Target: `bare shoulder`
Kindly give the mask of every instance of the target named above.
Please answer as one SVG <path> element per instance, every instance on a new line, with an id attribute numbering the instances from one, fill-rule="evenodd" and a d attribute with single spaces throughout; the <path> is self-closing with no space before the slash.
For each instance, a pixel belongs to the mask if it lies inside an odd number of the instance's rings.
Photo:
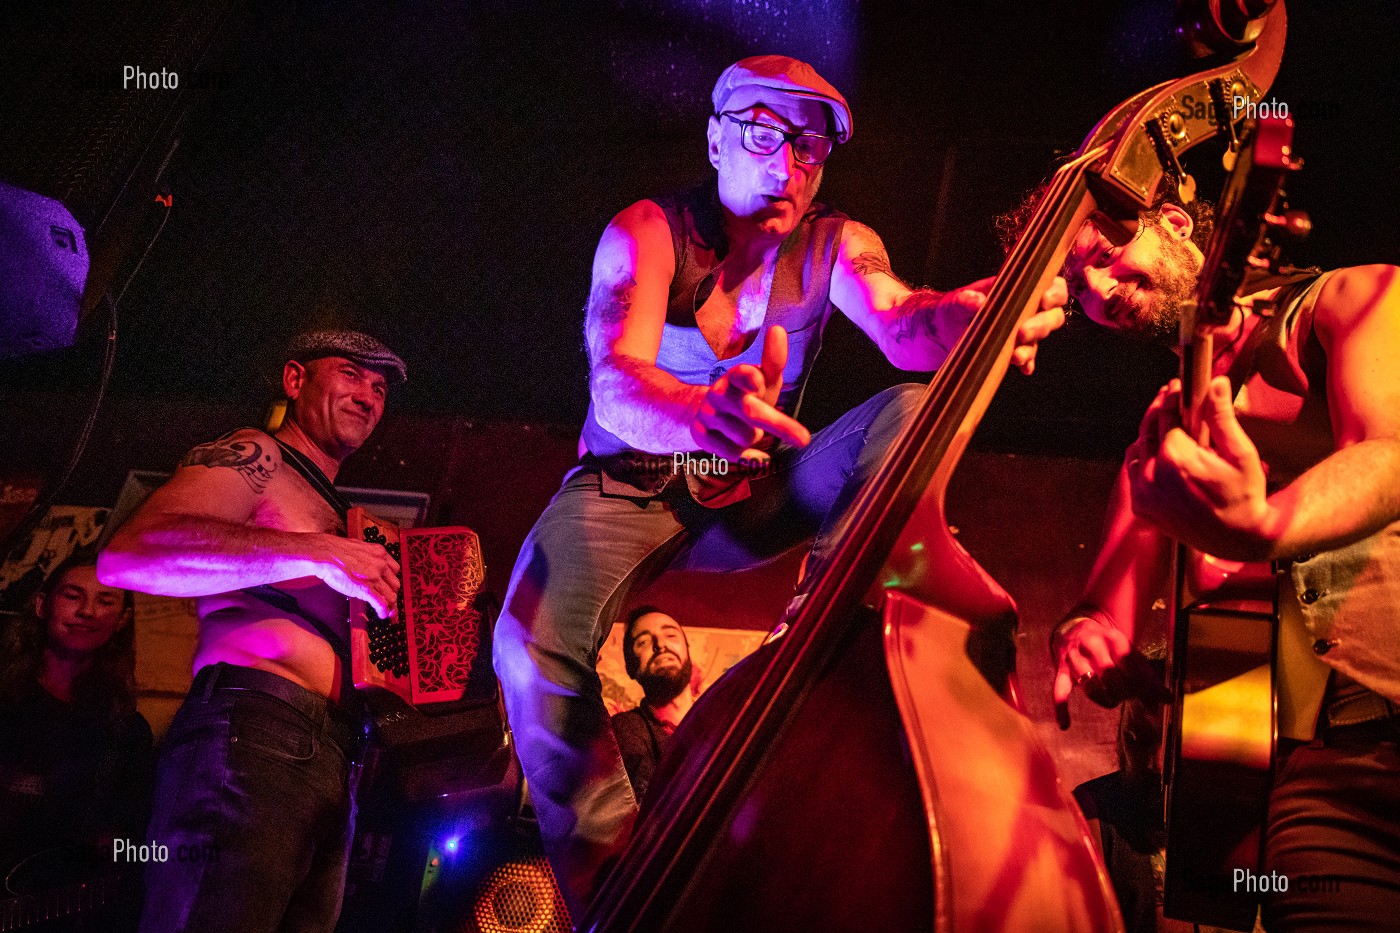
<path id="1" fill-rule="evenodd" d="M 281 451 L 272 436 L 256 429 L 246 428 L 233 431 L 214 440 L 192 448 L 180 462 L 178 475 L 205 470 L 239 476 L 247 487 L 258 496 L 262 494 L 282 463 Z"/>
<path id="2" fill-rule="evenodd" d="M 669 223 L 660 205 L 651 200 L 641 200 L 620 211 L 609 223 L 600 239 L 595 264 L 595 274 L 617 267 L 635 268 L 645 262 L 674 262 Z"/>
<path id="3" fill-rule="evenodd" d="M 661 324 L 664 320 L 667 289 L 675 271 L 675 257 L 668 223 L 661 207 L 655 201 L 643 200 L 633 204 L 614 217 L 602 235 L 594 259 L 590 293 L 586 314 L 590 359 L 596 362 L 620 335 L 629 332 L 635 334 L 638 320 L 644 323 L 644 343 L 659 342 Z"/>
<path id="4" fill-rule="evenodd" d="M 839 258 L 843 264 L 849 264 L 856 273 L 867 275 L 876 272 L 892 274 L 887 250 L 881 239 L 871 227 L 855 221 L 848 221 L 843 225 Z"/>
<path id="5" fill-rule="evenodd" d="M 883 253 L 885 248 L 882 240 L 876 232 L 866 224 L 853 220 L 847 220 L 842 227 L 841 238 L 841 248 L 843 252 L 853 254 L 869 250 L 878 250 Z"/>
<path id="6" fill-rule="evenodd" d="M 209 518 L 241 524 L 250 523 L 266 506 L 268 487 L 281 472 L 282 458 L 276 442 L 264 432 L 253 429 L 240 429 L 191 449 L 180 462 L 172 477 L 149 496 L 128 524 L 118 534 L 131 533 L 151 524 L 165 521 Z"/>
<path id="7" fill-rule="evenodd" d="M 653 230 L 657 228 L 668 229 L 669 225 L 664 211 L 656 201 L 649 199 L 644 199 L 633 203 L 615 215 L 610 225 L 629 230 Z"/>
<path id="8" fill-rule="evenodd" d="M 1315 307 L 1315 319 L 1320 330 L 1333 338 L 1344 336 L 1351 331 L 1370 322 L 1383 320 L 1387 317 L 1400 326 L 1400 267 L 1384 264 L 1374 264 L 1338 269 L 1324 284 Z"/>

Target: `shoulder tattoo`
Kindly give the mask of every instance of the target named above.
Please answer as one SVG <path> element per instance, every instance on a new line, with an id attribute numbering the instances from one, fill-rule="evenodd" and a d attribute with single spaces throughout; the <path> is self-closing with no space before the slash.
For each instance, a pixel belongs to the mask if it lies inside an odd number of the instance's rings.
<path id="1" fill-rule="evenodd" d="M 883 249 L 876 251 L 868 251 L 860 253 L 852 261 L 853 267 L 858 274 L 865 275 L 880 273 L 894 277 L 888 256 Z"/>
<path id="2" fill-rule="evenodd" d="M 863 224 L 851 222 L 846 225 L 853 237 L 859 238 L 848 242 L 848 248 L 861 250 L 851 260 L 851 266 L 858 275 L 869 276 L 880 274 L 887 276 L 906 287 L 911 287 L 893 272 L 889 255 L 882 240 L 874 230 Z"/>
<path id="3" fill-rule="evenodd" d="M 270 451 L 265 449 L 265 445 L 255 440 L 235 440 L 231 434 L 195 447 L 180 462 L 180 467 L 201 466 L 212 469 L 226 468 L 235 470 L 256 494 L 261 495 L 265 490 L 278 464 Z"/>

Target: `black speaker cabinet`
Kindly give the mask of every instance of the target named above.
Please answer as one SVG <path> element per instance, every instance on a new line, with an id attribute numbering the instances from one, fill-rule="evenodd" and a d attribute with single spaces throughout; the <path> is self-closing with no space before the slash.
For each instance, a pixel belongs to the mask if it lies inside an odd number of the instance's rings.
<path id="1" fill-rule="evenodd" d="M 200 72 L 233 0 L 164 0 L 120 5 L 94 0 L 74 0 L 60 4 L 5 4 L 0 12 L 0 61 L 6 64 L 0 91 L 0 180 L 13 187 L 0 200 L 0 252 L 25 256 L 26 268 L 0 290 L 0 359 L 71 345 L 78 316 L 96 307 L 147 228 L 160 177 L 174 148 L 178 125 L 203 77 Z M 153 87 L 147 71 L 159 73 L 159 87 Z"/>
<path id="2" fill-rule="evenodd" d="M 434 851 L 429 860 L 431 873 L 433 858 L 440 860 L 435 890 L 429 888 L 425 877 L 425 912 L 428 925 L 420 928 L 438 933 L 572 933 L 570 917 L 540 843 L 538 828 L 532 821 L 514 820 L 493 838 L 481 858 L 453 860 L 450 852 Z"/>
<path id="3" fill-rule="evenodd" d="M 522 805 L 521 771 L 510 744 L 461 771 L 461 755 L 439 759 L 434 767 L 422 762 L 415 767 L 433 772 L 460 771 L 453 780 L 381 781 L 362 802 L 345 897 L 338 933 L 571 933 L 569 915 L 543 853 L 537 825 Z M 455 788 L 435 799 L 406 799 L 403 791 L 428 787 Z M 460 733 L 464 749 L 471 743 L 472 733 Z"/>

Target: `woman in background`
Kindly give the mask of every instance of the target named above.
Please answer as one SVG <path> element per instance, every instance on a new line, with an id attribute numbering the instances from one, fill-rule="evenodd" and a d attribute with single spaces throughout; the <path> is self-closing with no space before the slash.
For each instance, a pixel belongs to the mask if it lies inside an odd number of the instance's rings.
<path id="1" fill-rule="evenodd" d="M 113 875 L 125 868 L 138 880 L 141 866 L 126 866 L 112 857 L 114 839 L 143 842 L 152 786 L 152 735 L 148 723 L 135 709 L 133 605 L 132 593 L 97 582 L 94 557 L 76 557 L 64 562 L 45 580 L 28 612 L 0 623 L 0 872 L 4 872 L 0 903 L 23 894 L 22 906 L 40 913 L 58 904 L 78 884 Z M 95 904 L 70 899 L 69 929 L 124 930 L 132 902 L 139 908 L 139 886 L 110 880 L 86 888 Z"/>

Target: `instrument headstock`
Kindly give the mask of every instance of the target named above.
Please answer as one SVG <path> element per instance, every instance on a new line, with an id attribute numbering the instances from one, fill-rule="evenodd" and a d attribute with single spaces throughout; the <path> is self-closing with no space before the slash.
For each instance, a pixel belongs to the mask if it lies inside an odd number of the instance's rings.
<path id="1" fill-rule="evenodd" d="M 1245 145 L 1227 181 L 1217 209 L 1215 228 L 1205 254 L 1195 296 L 1194 329 L 1229 323 L 1235 299 L 1241 294 L 1250 276 L 1278 271 L 1282 235 L 1302 236 L 1311 227 L 1305 214 L 1286 209 L 1284 186 L 1287 176 L 1301 167 L 1302 162 L 1294 157 L 1292 143 L 1294 125 L 1291 119 L 1270 117 L 1249 123 L 1244 130 Z M 1187 317 L 1183 316 L 1183 340 L 1189 339 Z"/>
<path id="2" fill-rule="evenodd" d="M 1305 214 L 1285 210 L 1283 183 L 1289 173 L 1302 166 L 1292 153 L 1293 122 L 1288 119 L 1268 118 L 1247 124 L 1243 136 L 1246 143 L 1232 169 L 1220 201 L 1215 226 L 1205 253 L 1194 296 L 1182 307 L 1179 336 L 1182 362 L 1181 415 L 1191 434 L 1204 443 L 1206 438 L 1201 418 L 1202 404 L 1213 369 L 1212 330 L 1232 322 L 1237 299 L 1252 290 L 1249 285 L 1250 276 L 1278 271 L 1279 233 L 1305 234 L 1310 227 Z"/>
<path id="3" fill-rule="evenodd" d="M 1189 149 L 1222 134 L 1230 144 L 1224 160 L 1230 169 L 1241 142 L 1240 130 L 1247 120 L 1270 107 L 1264 99 L 1281 63 L 1287 26 L 1285 4 L 1281 1 L 1254 20 L 1244 36 L 1254 35 L 1253 44 L 1232 61 L 1146 90 L 1122 102 L 1091 131 L 1077 152 L 1081 157 L 1102 149 L 1091 171 L 1098 209 L 1093 220 L 1115 245 L 1123 245 L 1136 233 L 1138 213 L 1155 205 L 1160 184 L 1175 184 L 1178 198 L 1187 203 L 1194 199 L 1195 181 L 1183 168 L 1180 159 Z"/>

